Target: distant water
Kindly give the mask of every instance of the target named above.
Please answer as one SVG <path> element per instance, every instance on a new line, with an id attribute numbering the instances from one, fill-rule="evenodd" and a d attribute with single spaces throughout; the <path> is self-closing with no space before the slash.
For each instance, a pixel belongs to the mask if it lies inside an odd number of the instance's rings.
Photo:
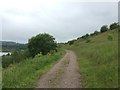
<path id="1" fill-rule="evenodd" d="M 10 52 L 0 52 L 0 56 L 5 55 L 6 55 Z"/>

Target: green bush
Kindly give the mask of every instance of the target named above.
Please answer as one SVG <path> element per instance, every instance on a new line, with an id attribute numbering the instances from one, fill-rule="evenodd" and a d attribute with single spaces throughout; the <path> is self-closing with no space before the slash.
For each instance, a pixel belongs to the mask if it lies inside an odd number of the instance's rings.
<path id="1" fill-rule="evenodd" d="M 110 25 L 110 30 L 111 30 L 115 29 L 119 27 L 118 23 L 114 23 Z"/>
<path id="2" fill-rule="evenodd" d="M 35 36 L 30 39 L 29 38 L 28 45 L 28 49 L 31 56 L 33 57 L 39 53 L 41 52 L 44 56 L 45 55 L 52 50 L 56 50 L 57 46 L 56 41 L 55 43 L 55 38 L 52 36 L 48 34 L 44 33 L 45 34 L 39 34 Z"/>
<path id="3" fill-rule="evenodd" d="M 109 26 L 105 25 L 101 27 L 100 32 L 102 33 L 107 31 L 108 29 L 108 27 Z"/>
<path id="4" fill-rule="evenodd" d="M 26 51 L 14 51 L 11 55 L 7 54 L 9 55 L 3 55 L 2 58 L 2 67 L 5 68 L 9 66 L 11 64 L 18 63 L 24 60 L 29 57 L 30 57 L 29 54 L 28 50 L 24 50 Z"/>
<path id="5" fill-rule="evenodd" d="M 82 36 L 81 38 L 83 39 L 87 39 L 89 36 L 88 32 L 87 34 Z"/>
<path id="6" fill-rule="evenodd" d="M 68 41 L 69 46 L 70 45 L 75 44 L 73 43 L 77 40 L 70 40 L 72 41 Z"/>
<path id="7" fill-rule="evenodd" d="M 94 35 L 98 35 L 99 32 L 98 31 L 94 31 Z"/>

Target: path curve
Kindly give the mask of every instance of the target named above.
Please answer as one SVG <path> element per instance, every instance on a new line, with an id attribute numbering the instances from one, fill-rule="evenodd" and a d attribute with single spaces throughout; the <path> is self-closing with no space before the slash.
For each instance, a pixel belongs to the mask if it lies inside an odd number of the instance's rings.
<path id="1" fill-rule="evenodd" d="M 77 61 L 76 56 L 73 51 L 67 50 L 65 56 L 55 65 L 45 74 L 41 76 L 39 80 L 36 88 L 82 88 L 80 77 L 79 69 Z"/>

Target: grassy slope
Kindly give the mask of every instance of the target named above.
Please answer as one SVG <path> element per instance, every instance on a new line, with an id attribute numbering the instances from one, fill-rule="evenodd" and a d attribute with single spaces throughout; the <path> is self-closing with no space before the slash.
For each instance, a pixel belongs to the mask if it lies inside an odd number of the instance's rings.
<path id="1" fill-rule="evenodd" d="M 88 43 L 87 44 L 85 40 L 81 40 L 81 39 L 76 41 L 73 45 L 68 48 L 71 49 L 76 52 L 76 56 L 77 55 L 80 68 L 80 72 L 82 77 L 82 81 L 83 87 L 88 88 L 109 88 L 118 87 L 118 34 L 117 30 L 112 30 L 114 31 L 108 31 L 106 32 L 90 38 L 91 42 Z M 113 40 L 111 41 L 107 39 L 109 34 L 110 35 L 113 37 Z M 68 47 L 67 45 L 66 47 Z"/>
<path id="2" fill-rule="evenodd" d="M 59 59 L 63 54 L 65 52 L 58 52 L 52 55 L 43 56 L 39 57 L 38 56 L 33 59 L 28 59 L 16 64 L 15 64 L 12 66 L 5 69 L 3 69 L 3 88 L 25 88 L 29 87 L 27 88 L 32 88 L 36 85 L 37 81 L 40 77 L 43 74 L 49 70 Z"/>

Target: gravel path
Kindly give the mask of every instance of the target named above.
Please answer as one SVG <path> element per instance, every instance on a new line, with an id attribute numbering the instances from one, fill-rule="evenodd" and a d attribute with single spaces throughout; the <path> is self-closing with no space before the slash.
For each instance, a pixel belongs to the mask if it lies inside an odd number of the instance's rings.
<path id="1" fill-rule="evenodd" d="M 53 66 L 54 67 L 50 69 L 47 73 L 42 76 L 41 77 L 38 82 L 38 84 L 36 88 L 82 88 L 81 81 L 80 82 L 80 77 L 79 68 L 77 62 L 76 57 L 73 51 L 67 50 L 65 55 L 57 64 Z"/>

